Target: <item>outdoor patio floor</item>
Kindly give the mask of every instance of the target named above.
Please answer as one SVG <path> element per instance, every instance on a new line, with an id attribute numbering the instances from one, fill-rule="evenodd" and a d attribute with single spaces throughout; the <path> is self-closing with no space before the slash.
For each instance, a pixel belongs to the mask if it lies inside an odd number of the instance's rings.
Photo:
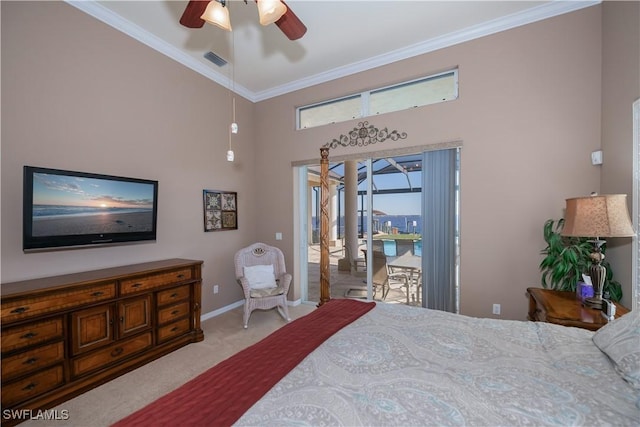
<path id="1" fill-rule="evenodd" d="M 353 274 L 347 271 L 338 271 L 338 260 L 344 257 L 344 251 L 339 240 L 335 246 L 330 247 L 330 297 L 333 299 L 350 298 L 361 299 L 366 299 L 366 271 L 360 271 Z M 319 266 L 320 258 L 320 248 L 319 244 L 309 245 L 308 252 L 308 301 L 315 302 L 319 302 L 320 296 L 320 270 Z M 406 304 L 407 298 L 404 288 L 396 289 L 392 287 L 384 301 L 388 303 L 397 303 Z M 419 301 L 415 301 L 415 296 L 410 295 L 411 305 L 420 305 Z M 379 291 L 375 296 L 375 300 L 381 300 L 381 294 Z M 358 253 L 362 256 L 360 250 L 366 248 L 365 244 L 359 247 Z"/>

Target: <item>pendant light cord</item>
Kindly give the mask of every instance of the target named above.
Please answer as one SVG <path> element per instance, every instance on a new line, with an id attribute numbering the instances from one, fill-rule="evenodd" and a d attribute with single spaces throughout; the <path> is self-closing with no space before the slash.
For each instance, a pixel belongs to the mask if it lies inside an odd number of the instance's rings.
<path id="1" fill-rule="evenodd" d="M 229 127 L 229 150 L 232 150 L 232 127 L 235 123 L 236 119 L 235 96 L 235 41 L 234 33 L 231 31 L 231 62 L 230 60 L 231 68 L 231 78 L 230 97 L 232 97 L 232 123 Z"/>
<path id="2" fill-rule="evenodd" d="M 231 89 L 233 93 L 233 120 L 235 123 L 235 37 L 233 32 L 232 31 L 231 38 L 231 47 L 232 55 L 231 53 L 232 63 L 232 68 L 231 70 L 232 74 Z"/>

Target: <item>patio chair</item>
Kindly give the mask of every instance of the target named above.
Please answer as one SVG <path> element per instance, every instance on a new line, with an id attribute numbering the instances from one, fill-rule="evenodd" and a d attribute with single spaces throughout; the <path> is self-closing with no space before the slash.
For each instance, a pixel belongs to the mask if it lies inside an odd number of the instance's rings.
<path id="1" fill-rule="evenodd" d="M 292 274 L 286 273 L 284 255 L 280 249 L 261 243 L 255 243 L 238 251 L 234 256 L 235 272 L 237 281 L 243 289 L 245 300 L 243 318 L 243 327 L 248 328 L 248 321 L 252 311 L 256 309 L 269 309 L 276 308 L 278 312 L 286 321 L 290 321 L 287 305 L 287 295 L 292 278 Z"/>
<path id="2" fill-rule="evenodd" d="M 399 239 L 395 241 L 396 245 L 396 256 L 400 256 L 409 253 L 413 255 L 414 253 L 414 241 L 410 239 L 408 240 L 403 239 Z"/>
<path id="3" fill-rule="evenodd" d="M 383 240 L 375 239 L 372 241 L 373 251 L 375 251 L 384 253 L 384 242 Z"/>
<path id="4" fill-rule="evenodd" d="M 385 300 L 391 288 L 404 288 L 406 292 L 406 296 L 407 304 L 409 304 L 410 281 L 408 276 L 406 273 L 398 272 L 394 273 L 390 272 L 387 263 L 386 255 L 384 253 L 377 251 L 373 251 L 373 284 L 375 288 L 380 287 L 382 291 L 382 299 Z"/>

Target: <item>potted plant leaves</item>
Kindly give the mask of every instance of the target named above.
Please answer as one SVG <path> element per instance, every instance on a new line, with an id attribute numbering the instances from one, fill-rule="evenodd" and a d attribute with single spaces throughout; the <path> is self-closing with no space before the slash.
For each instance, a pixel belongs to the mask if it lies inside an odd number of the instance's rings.
<path id="1" fill-rule="evenodd" d="M 575 292 L 577 283 L 582 280 L 582 273 L 587 274 L 591 263 L 590 255 L 593 250 L 593 245 L 585 238 L 567 237 L 561 235 L 564 219 L 555 220 L 549 219 L 544 223 L 543 234 L 547 247 L 540 252 L 544 257 L 539 267 L 542 272 L 541 283 L 544 288 L 558 290 Z M 621 284 L 613 279 L 613 272 L 606 259 L 601 263 L 606 269 L 606 277 L 603 289 L 604 297 L 618 302 L 622 297 Z"/>

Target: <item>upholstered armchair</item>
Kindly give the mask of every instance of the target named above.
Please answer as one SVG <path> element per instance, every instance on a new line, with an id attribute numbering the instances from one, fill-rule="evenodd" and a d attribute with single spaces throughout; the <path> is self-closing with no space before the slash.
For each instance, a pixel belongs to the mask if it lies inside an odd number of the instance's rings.
<path id="1" fill-rule="evenodd" d="M 292 278 L 291 274 L 287 273 L 283 253 L 279 248 L 260 243 L 255 243 L 238 251 L 234 256 L 235 272 L 237 281 L 243 289 L 245 300 L 244 306 L 243 323 L 244 328 L 248 328 L 248 321 L 252 311 L 256 309 L 269 309 L 276 308 L 278 312 L 286 321 L 290 321 L 287 305 L 287 295 Z"/>

